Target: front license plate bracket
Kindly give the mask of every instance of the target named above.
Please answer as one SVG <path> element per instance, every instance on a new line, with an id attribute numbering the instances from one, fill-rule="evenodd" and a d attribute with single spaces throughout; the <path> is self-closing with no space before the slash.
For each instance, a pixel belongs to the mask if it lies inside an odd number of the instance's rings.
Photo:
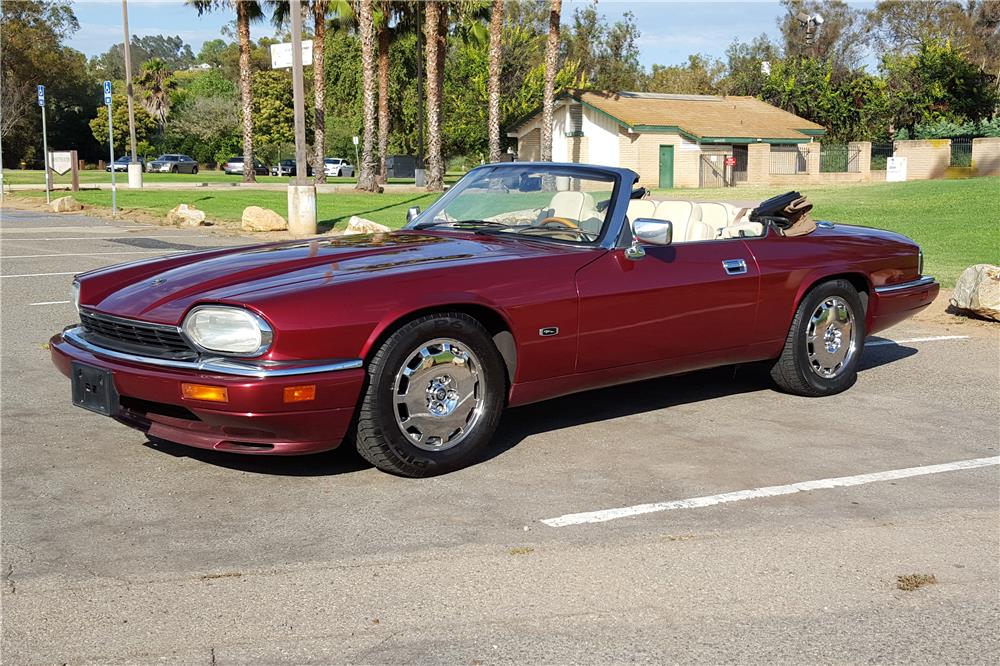
<path id="1" fill-rule="evenodd" d="M 72 400 L 74 405 L 105 416 L 115 416 L 118 410 L 119 396 L 115 386 L 112 371 L 73 361 L 71 365 Z"/>

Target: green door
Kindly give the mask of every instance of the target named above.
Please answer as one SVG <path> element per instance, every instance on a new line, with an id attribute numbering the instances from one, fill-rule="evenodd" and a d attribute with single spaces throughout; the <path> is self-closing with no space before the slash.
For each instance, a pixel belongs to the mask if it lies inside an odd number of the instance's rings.
<path id="1" fill-rule="evenodd" d="M 672 188 L 674 180 L 673 178 L 674 172 L 674 145 L 661 145 L 659 148 L 659 188 Z"/>

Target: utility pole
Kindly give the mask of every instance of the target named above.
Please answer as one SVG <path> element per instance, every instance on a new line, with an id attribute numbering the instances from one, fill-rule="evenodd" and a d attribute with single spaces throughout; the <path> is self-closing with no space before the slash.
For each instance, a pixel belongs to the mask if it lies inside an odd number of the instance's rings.
<path id="1" fill-rule="evenodd" d="M 293 106 L 296 174 L 293 182 L 288 185 L 288 215 L 289 231 L 294 235 L 315 235 L 317 231 L 316 204 L 316 186 L 308 184 L 306 177 L 308 165 L 306 152 L 305 125 L 304 84 L 302 49 L 302 0 L 290 0 L 290 9 L 292 44 L 292 64 Z"/>
<path id="2" fill-rule="evenodd" d="M 114 218 L 117 213 L 117 200 L 116 177 L 114 150 L 112 111 L 112 85 L 110 80 L 106 80 L 103 85 L 104 101 L 107 109 L 109 136 L 109 153 L 112 189 L 112 212 Z"/>
<path id="3" fill-rule="evenodd" d="M 125 67 L 127 100 L 130 138 L 131 146 L 131 160 L 128 166 L 128 183 L 130 188 L 140 189 L 142 185 L 142 168 L 137 159 L 137 149 L 134 108 L 131 64 L 130 41 L 128 19 L 127 0 L 122 0 L 122 8 L 124 37 L 123 52 Z"/>

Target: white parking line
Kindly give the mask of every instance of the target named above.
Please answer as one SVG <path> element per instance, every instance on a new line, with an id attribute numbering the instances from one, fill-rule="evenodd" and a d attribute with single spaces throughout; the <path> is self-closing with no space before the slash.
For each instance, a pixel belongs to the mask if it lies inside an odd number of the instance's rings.
<path id="1" fill-rule="evenodd" d="M 785 485 L 763 487 L 708 496 L 638 505 L 627 507 L 564 515 L 539 521 L 550 527 L 562 527 L 581 524 L 602 522 L 649 513 L 679 509 L 700 508 L 726 503 L 785 495 L 814 490 L 839 488 L 925 475 L 991 466 L 1000 464 L 999 456 L 947 463 L 850 476 L 807 481 Z"/>
<path id="2" fill-rule="evenodd" d="M 874 346 L 896 344 L 937 341 L 952 340 L 969 339 L 970 336 L 960 335 L 954 335 L 950 336 L 941 336 L 921 337 L 897 340 L 875 340 L 866 342 L 866 346 Z"/>
<path id="3" fill-rule="evenodd" d="M 40 302 L 30 303 L 29 306 L 42 306 L 55 305 L 68 304 L 72 302 L 68 300 L 64 300 L 62 301 L 56 301 Z"/>
<path id="4" fill-rule="evenodd" d="M 84 270 L 75 270 L 77 271 L 65 272 L 46 273 L 28 274 L 0 275 L 0 279 L 11 278 L 42 277 L 54 276 L 77 275 L 75 274 L 80 273 Z"/>
<path id="5" fill-rule="evenodd" d="M 7 255 L 0 256 L 0 260 L 7 259 L 47 258 L 68 256 L 81 257 L 133 254 L 165 254 L 164 250 L 150 250 L 148 251 L 115 251 L 88 253 L 63 253 L 45 254 L 23 255 L 5 256 Z"/>

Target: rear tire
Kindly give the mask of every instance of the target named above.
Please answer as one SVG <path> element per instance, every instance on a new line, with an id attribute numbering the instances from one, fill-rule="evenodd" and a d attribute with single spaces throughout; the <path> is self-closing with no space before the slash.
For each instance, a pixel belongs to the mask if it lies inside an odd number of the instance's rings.
<path id="1" fill-rule="evenodd" d="M 408 477 L 421 477 L 441 474 L 468 465 L 490 441 L 499 422 L 505 403 L 506 382 L 503 361 L 489 334 L 476 319 L 461 313 L 444 313 L 423 316 L 402 326 L 383 343 L 368 365 L 368 379 L 359 409 L 355 433 L 356 446 L 360 455 L 382 471 Z"/>
<path id="2" fill-rule="evenodd" d="M 855 383 L 865 340 L 865 310 L 858 293 L 852 284 L 846 280 L 838 279 L 819 284 L 806 294 L 796 311 L 781 354 L 771 369 L 770 375 L 780 389 L 792 394 L 813 397 L 832 395 L 844 391 Z"/>
<path id="3" fill-rule="evenodd" d="M 192 168 L 192 175 L 197 174 L 198 172 L 198 167 L 196 166 Z"/>

